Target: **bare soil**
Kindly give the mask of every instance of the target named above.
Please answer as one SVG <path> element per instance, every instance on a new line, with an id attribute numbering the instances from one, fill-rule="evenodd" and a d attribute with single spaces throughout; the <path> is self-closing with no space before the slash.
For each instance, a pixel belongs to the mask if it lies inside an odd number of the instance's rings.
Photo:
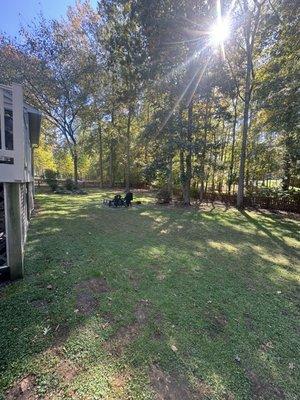
<path id="1" fill-rule="evenodd" d="M 280 388 L 270 383 L 263 381 L 254 371 L 250 370 L 246 370 L 246 375 L 250 383 L 252 395 L 252 400 L 282 400 L 286 398 L 284 391 Z"/>
<path id="2" fill-rule="evenodd" d="M 112 354 L 118 356 L 120 356 L 125 350 L 128 345 L 137 338 L 144 324 L 147 323 L 151 307 L 148 300 L 140 300 L 136 305 L 134 312 L 135 322 L 126 326 L 121 327 L 113 337 L 108 341 L 104 344 L 104 348 Z"/>
<path id="3" fill-rule="evenodd" d="M 36 379 L 35 375 L 31 374 L 26 376 L 19 381 L 17 382 L 7 391 L 6 396 L 6 400 L 33 400 L 38 398 L 38 397 L 35 390 L 36 386 Z"/>
<path id="4" fill-rule="evenodd" d="M 90 315 L 98 306 L 98 299 L 95 298 L 96 295 L 111 291 L 105 279 L 103 278 L 92 278 L 88 280 L 80 283 L 76 285 L 76 307 L 78 310 L 79 314 L 84 315 Z"/>
<path id="5" fill-rule="evenodd" d="M 149 372 L 150 382 L 152 388 L 155 393 L 155 400 L 207 400 L 211 397 L 213 393 L 211 387 L 204 382 L 199 381 L 195 389 L 191 388 L 187 381 L 178 377 L 174 374 L 165 373 L 160 367 L 156 365 L 152 365 Z"/>

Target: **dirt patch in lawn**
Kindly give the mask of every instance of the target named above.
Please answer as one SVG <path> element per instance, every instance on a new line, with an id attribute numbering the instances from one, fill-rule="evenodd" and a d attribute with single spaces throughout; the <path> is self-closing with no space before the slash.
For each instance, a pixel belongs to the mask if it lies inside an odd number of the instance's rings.
<path id="1" fill-rule="evenodd" d="M 128 382 L 131 380 L 131 375 L 125 372 L 120 372 L 112 377 L 110 380 L 110 385 L 112 393 L 112 394 L 116 395 L 121 399 L 126 394 Z"/>
<path id="2" fill-rule="evenodd" d="M 76 308 L 79 314 L 84 315 L 90 315 L 98 306 L 98 301 L 94 296 L 100 294 L 109 292 L 110 290 L 109 286 L 104 278 L 92 278 L 88 280 L 80 283 L 76 285 Z"/>
<path id="3" fill-rule="evenodd" d="M 166 373 L 158 366 L 152 365 L 149 372 L 150 382 L 152 388 L 155 393 L 155 400 L 201 400 L 208 399 L 213 393 L 213 392 L 210 386 L 203 382 L 198 382 L 198 383 L 195 389 L 190 388 L 188 382 L 174 374 L 170 374 Z"/>
<path id="4" fill-rule="evenodd" d="M 104 348 L 112 354 L 118 356 L 120 356 L 125 350 L 128 345 L 138 337 L 143 326 L 148 320 L 150 311 L 150 302 L 147 300 L 140 300 L 136 305 L 134 310 L 135 322 L 126 326 L 121 327 L 111 339 L 104 344 Z"/>
<path id="5" fill-rule="evenodd" d="M 35 375 L 31 374 L 29 374 L 16 383 L 6 392 L 6 396 L 5 399 L 8 400 L 17 400 L 15 399 L 24 400 L 33 400 L 38 398 L 38 397 L 35 390 L 36 386 L 36 379 Z"/>
<path id="6" fill-rule="evenodd" d="M 220 335 L 224 332 L 225 328 L 228 323 L 227 319 L 225 315 L 221 313 L 216 315 L 216 314 L 211 313 L 213 314 L 207 314 L 206 317 L 206 325 L 205 330 L 208 334 L 211 339 L 213 339 Z"/>
<path id="7" fill-rule="evenodd" d="M 280 388 L 270 383 L 263 381 L 254 371 L 250 370 L 246 370 L 246 375 L 250 383 L 251 389 L 251 398 L 254 400 L 264 399 L 267 400 L 271 399 L 276 400 L 282 400 L 286 398 L 284 391 Z"/>
<path id="8" fill-rule="evenodd" d="M 84 290 L 89 291 L 95 294 L 99 294 L 108 292 L 111 290 L 110 289 L 105 278 L 92 278 L 85 281 L 81 282 L 76 285 L 77 290 Z"/>
<path id="9" fill-rule="evenodd" d="M 117 332 L 112 338 L 112 339 L 104 343 L 104 347 L 107 351 L 113 355 L 118 356 L 122 355 L 127 346 L 138 337 L 139 333 L 139 324 L 135 323 L 128 325 L 120 328 Z"/>
<path id="10" fill-rule="evenodd" d="M 79 369 L 75 364 L 68 360 L 62 359 L 59 363 L 56 368 L 56 372 L 59 377 L 61 380 L 66 382 L 67 383 L 74 379 L 77 375 L 79 371 Z"/>
<path id="11" fill-rule="evenodd" d="M 154 325 L 152 335 L 151 335 L 154 340 L 159 341 L 163 340 L 164 339 L 163 328 L 162 330 L 163 322 L 163 317 L 161 313 L 157 313 L 154 317 Z"/>
<path id="12" fill-rule="evenodd" d="M 53 333 L 54 337 L 53 349 L 55 353 L 56 351 L 56 349 L 58 353 L 60 353 L 59 349 L 65 342 L 69 336 L 70 334 L 70 327 L 66 324 L 58 324 L 54 329 Z"/>
<path id="13" fill-rule="evenodd" d="M 84 315 L 89 315 L 97 308 L 98 304 L 98 300 L 89 292 L 87 292 L 81 291 L 77 293 L 76 298 L 76 310 L 77 308 L 79 314 Z"/>
<path id="14" fill-rule="evenodd" d="M 150 302 L 147 300 L 140 300 L 137 304 L 134 311 L 134 315 L 136 320 L 138 324 L 143 324 L 148 320 L 150 309 Z"/>

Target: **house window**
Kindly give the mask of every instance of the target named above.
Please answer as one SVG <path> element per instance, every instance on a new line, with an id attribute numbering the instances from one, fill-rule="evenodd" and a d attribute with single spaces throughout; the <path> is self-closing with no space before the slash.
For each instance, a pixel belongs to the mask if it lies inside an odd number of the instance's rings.
<path id="1" fill-rule="evenodd" d="M 11 110 L 5 109 L 4 111 L 4 115 L 5 135 L 5 149 L 8 150 L 13 150 L 13 111 Z"/>

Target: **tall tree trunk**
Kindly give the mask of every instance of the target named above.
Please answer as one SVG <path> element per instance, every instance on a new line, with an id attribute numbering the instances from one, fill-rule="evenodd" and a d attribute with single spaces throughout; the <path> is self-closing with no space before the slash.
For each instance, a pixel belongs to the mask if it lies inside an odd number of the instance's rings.
<path id="1" fill-rule="evenodd" d="M 110 140 L 109 149 L 109 179 L 110 187 L 113 188 L 115 184 L 115 143 L 114 139 L 112 139 Z"/>
<path id="2" fill-rule="evenodd" d="M 132 112 L 132 108 L 133 107 L 129 106 L 127 122 L 126 136 L 125 151 L 126 160 L 125 163 L 125 190 L 128 191 L 130 190 L 130 179 L 131 159 L 130 147 L 131 143 L 131 128 Z"/>
<path id="3" fill-rule="evenodd" d="M 180 168 L 181 184 L 183 199 L 183 203 L 185 206 L 189 206 L 190 204 L 190 193 L 186 178 L 187 178 L 187 174 L 185 168 L 185 159 L 184 152 L 181 148 L 180 153 Z"/>
<path id="4" fill-rule="evenodd" d="M 209 102 L 207 99 L 205 108 L 204 125 L 204 130 L 203 147 L 201 156 L 200 169 L 200 184 L 199 201 L 202 202 L 204 198 L 204 195 L 206 191 L 205 184 L 205 163 L 206 151 L 207 143 L 208 123 Z"/>
<path id="5" fill-rule="evenodd" d="M 167 185 L 168 191 L 170 194 L 172 200 L 173 194 L 173 156 L 172 154 L 169 158 L 168 169 L 168 174 Z"/>
<path id="6" fill-rule="evenodd" d="M 189 148 L 188 147 L 186 158 L 186 173 L 185 186 L 186 184 L 185 190 L 185 194 L 184 205 L 189 206 L 190 204 L 190 190 L 192 174 L 192 142 L 193 120 L 193 101 L 190 101 L 188 108 L 188 129 L 187 136 Z"/>
<path id="7" fill-rule="evenodd" d="M 290 155 L 291 141 L 290 135 L 286 134 L 285 145 L 285 149 L 283 161 L 283 171 L 284 175 L 282 181 L 282 189 L 285 190 L 289 190 L 291 179 L 291 159 Z"/>
<path id="8" fill-rule="evenodd" d="M 77 144 L 74 144 L 72 151 L 73 161 L 74 175 L 74 179 L 76 186 L 78 183 L 78 157 L 77 148 Z"/>
<path id="9" fill-rule="evenodd" d="M 222 129 L 221 138 L 225 137 L 224 138 L 224 140 L 222 144 L 221 149 L 220 159 L 221 165 L 225 164 L 226 160 L 226 152 L 228 140 L 228 133 L 229 132 L 225 131 L 225 121 L 223 118 L 222 123 Z M 218 192 L 221 193 L 223 192 L 223 177 L 224 177 L 223 173 L 219 174 L 218 175 Z"/>
<path id="10" fill-rule="evenodd" d="M 144 148 L 145 153 L 144 156 L 146 165 L 148 165 L 148 141 L 146 141 Z M 150 106 L 148 101 L 147 106 L 147 125 L 150 124 Z"/>
<path id="11" fill-rule="evenodd" d="M 110 188 L 113 188 L 115 184 L 115 140 L 114 138 L 110 138 L 109 145 L 109 180 Z M 115 110 L 113 105 L 111 113 L 111 124 L 114 130 L 115 126 Z"/>
<path id="12" fill-rule="evenodd" d="M 235 150 L 236 136 L 237 115 L 237 101 L 235 98 L 233 101 L 234 113 L 234 117 L 232 131 L 232 137 L 231 156 L 229 169 L 228 184 L 228 191 L 229 195 L 231 193 L 231 189 L 233 182 L 233 174 Z"/>
<path id="13" fill-rule="evenodd" d="M 98 135 L 99 153 L 99 165 L 100 183 L 100 187 L 102 190 L 103 186 L 103 148 L 102 133 L 102 129 L 101 124 L 99 121 L 98 130 Z"/>
<path id="14" fill-rule="evenodd" d="M 203 198 L 204 196 L 207 192 L 208 184 L 208 180 L 209 176 L 207 176 L 204 182 L 204 185 Z"/>
<path id="15" fill-rule="evenodd" d="M 211 190 L 214 194 L 215 190 L 215 175 L 216 171 L 217 159 L 218 155 L 216 146 L 217 142 L 216 137 L 216 133 L 217 132 L 213 131 L 213 137 L 215 148 L 212 148 L 212 149 L 211 153 L 213 157 L 212 170 L 212 183 Z"/>
<path id="16" fill-rule="evenodd" d="M 242 140 L 240 158 L 239 178 L 238 182 L 237 205 L 238 208 L 243 208 L 244 198 L 245 174 L 246 152 L 248 135 L 249 119 L 249 115 L 251 96 L 251 76 L 252 60 L 252 56 L 249 42 L 247 45 L 247 55 L 246 78 L 245 85 L 244 106 L 243 121 Z"/>
<path id="17" fill-rule="evenodd" d="M 266 0 L 256 1 L 252 2 L 256 10 L 249 11 L 249 0 L 243 0 L 241 4 L 243 4 L 243 10 L 246 20 L 244 26 L 244 35 L 246 47 L 246 73 L 245 82 L 244 105 L 243 125 L 242 136 L 239 177 L 237 199 L 237 208 L 243 208 L 244 204 L 245 169 L 247 144 L 249 125 L 249 115 L 251 98 L 252 88 L 253 66 L 253 54 L 256 35 L 260 20 L 261 11 L 262 7 Z"/>

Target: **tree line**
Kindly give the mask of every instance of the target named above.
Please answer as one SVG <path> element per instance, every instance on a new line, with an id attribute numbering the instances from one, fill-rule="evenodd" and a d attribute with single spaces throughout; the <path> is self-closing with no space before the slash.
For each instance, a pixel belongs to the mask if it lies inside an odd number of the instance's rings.
<path id="1" fill-rule="evenodd" d="M 189 0 L 102 0 L 95 9 L 86 1 L 82 1 L 69 8 L 65 17 L 58 20 L 47 20 L 41 14 L 28 26 L 21 27 L 18 38 L 11 38 L 3 33 L 0 37 L 0 83 L 18 82 L 23 83 L 28 101 L 42 111 L 44 116 L 42 143 L 36 151 L 37 171 L 41 174 L 46 168 L 57 169 L 64 177 L 73 176 L 76 183 L 80 178 L 97 180 L 100 186 L 124 185 L 127 190 L 130 186 L 149 185 L 164 188 L 171 196 L 174 191 L 180 191 L 184 204 L 189 205 L 194 194 L 202 201 L 207 192 L 237 193 L 237 206 L 242 207 L 245 193 L 279 182 L 283 190 L 300 187 L 300 139 L 298 119 L 299 73 L 299 37 L 297 29 L 299 22 L 299 8 L 295 0 L 244 0 L 213 2 Z M 214 42 L 211 31 L 221 12 L 230 29 L 229 37 Z"/>

